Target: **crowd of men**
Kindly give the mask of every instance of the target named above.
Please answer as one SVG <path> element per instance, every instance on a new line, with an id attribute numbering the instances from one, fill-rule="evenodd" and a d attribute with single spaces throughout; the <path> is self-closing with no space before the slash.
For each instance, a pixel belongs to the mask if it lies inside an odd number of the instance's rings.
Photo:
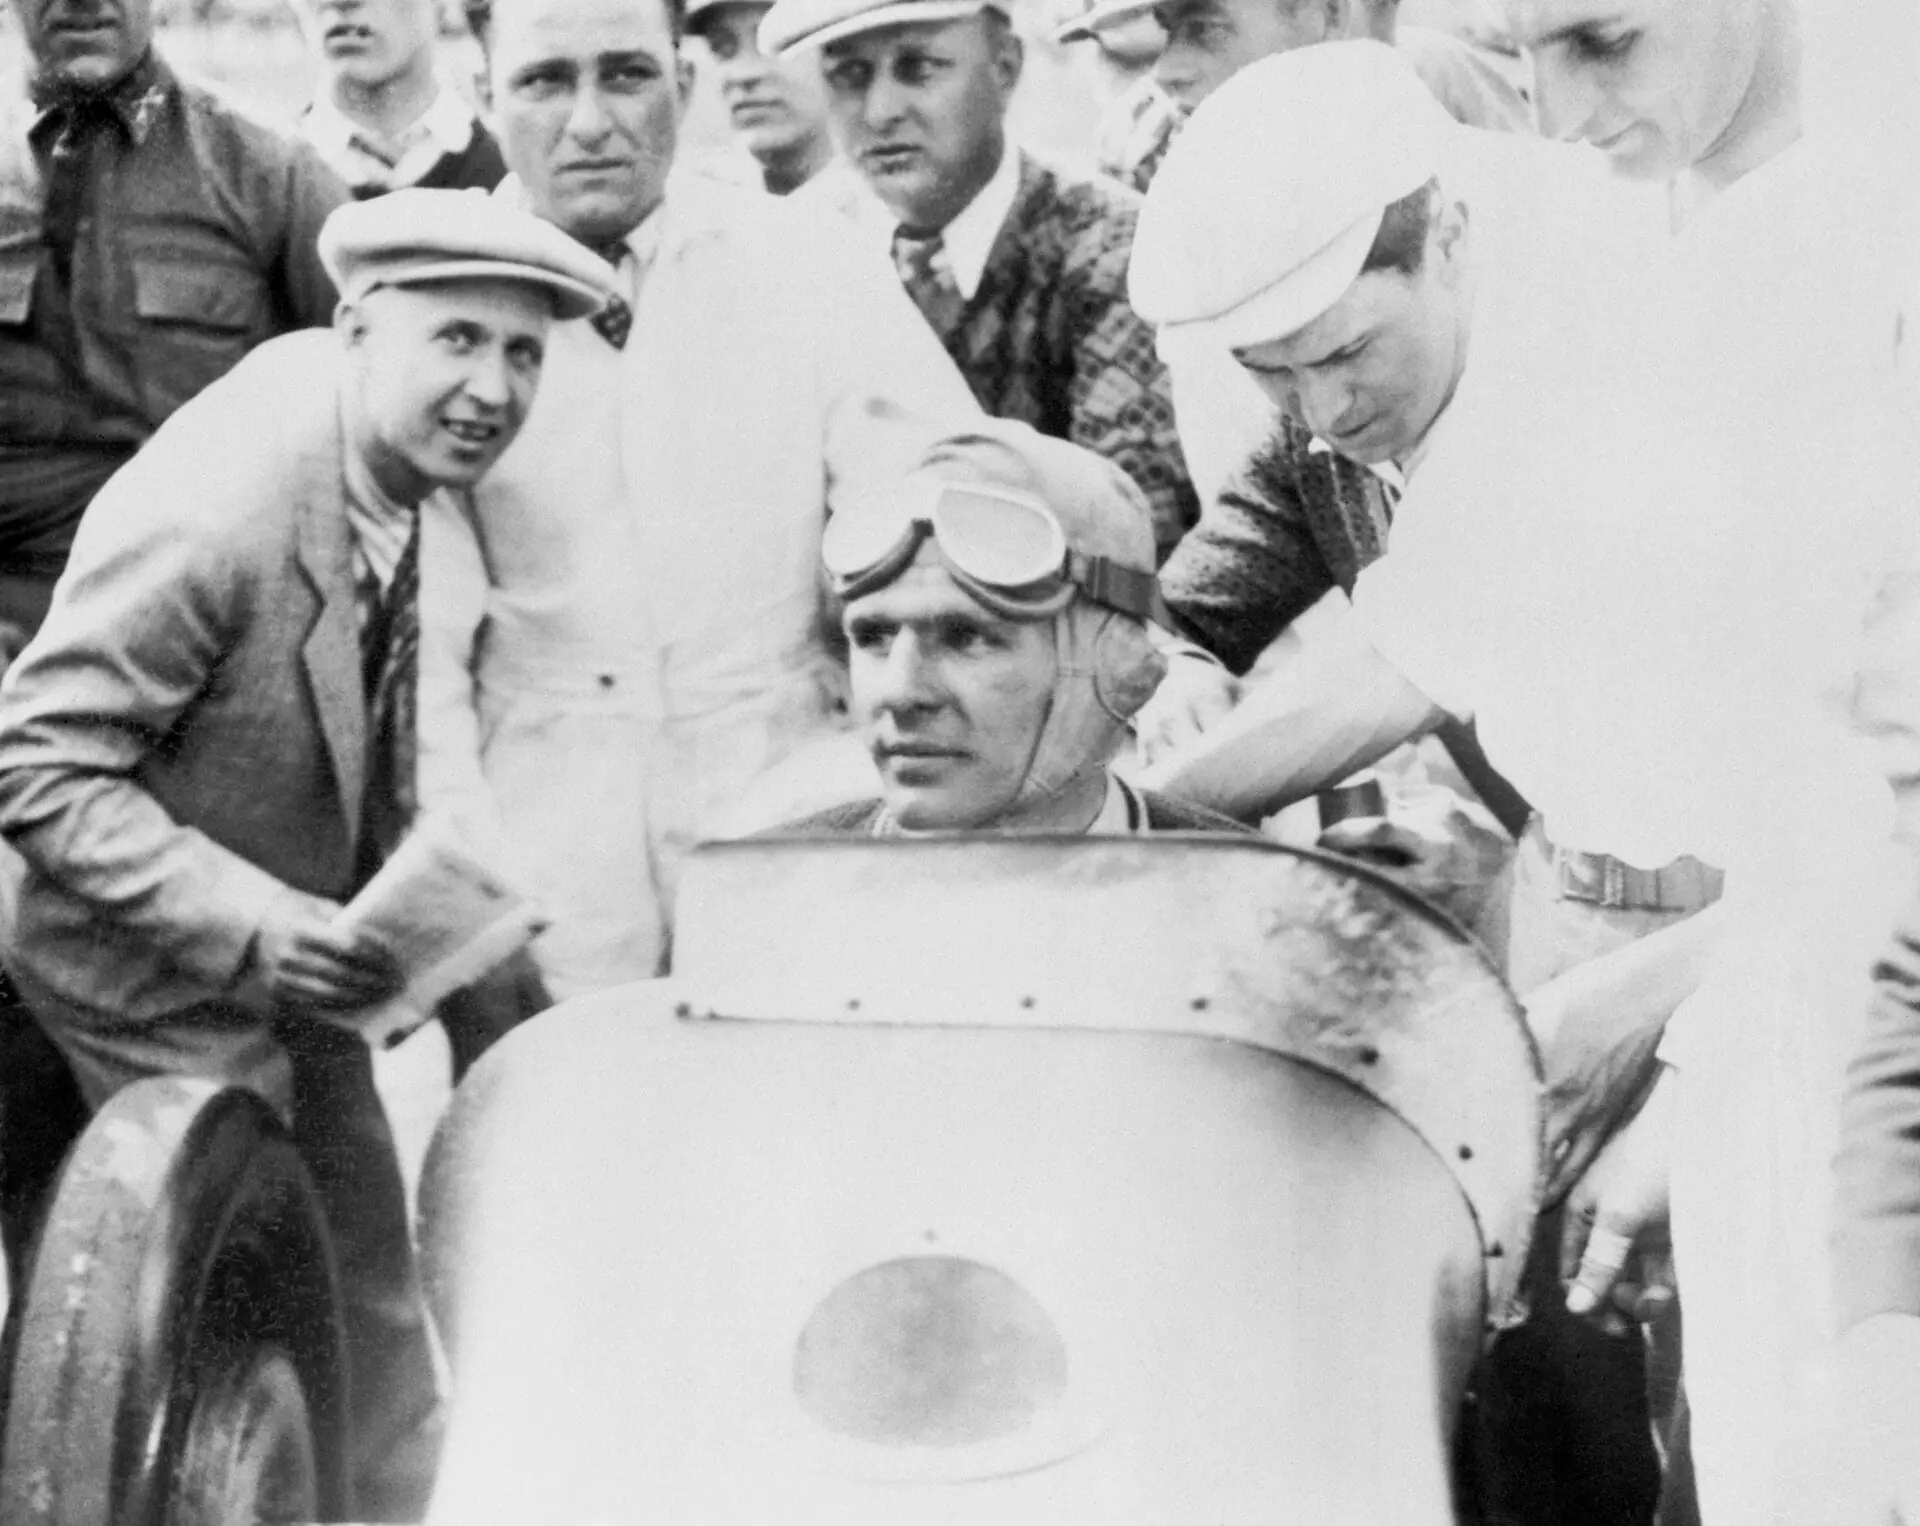
<path id="1" fill-rule="evenodd" d="M 1920 940 L 1908 810 L 1920 775 L 1920 588 L 1907 309 L 1920 251 L 1900 174 L 1918 71 L 1903 0 L 1841 25 L 1789 0 L 1510 0 L 1502 7 L 1389 0 L 1096 0 L 1054 30 L 1100 51 L 1113 85 L 1098 171 L 1035 154 L 1009 130 L 1034 20 L 989 0 L 468 0 L 484 62 L 478 110 L 445 76 L 434 0 L 302 0 L 321 80 L 295 135 L 262 125 L 165 63 L 145 0 L 12 0 L 31 67 L 0 165 L 0 952 L 0 1203 L 16 1282 L 61 1151 L 93 1108 L 138 1077 L 185 1072 L 252 1086 L 285 1112 L 314 1165 L 346 1271 L 359 1518 L 417 1520 L 430 1493 L 439 1406 L 396 1162 L 365 1044 L 334 1019 L 398 988 L 394 951 L 336 919 L 424 811 L 438 812 L 538 900 L 551 924 L 525 951 L 440 1006 L 458 1078 L 502 1034 L 567 998 L 669 971 L 679 868 L 699 840 L 771 828 L 814 833 L 1247 831 L 1377 765 L 1376 828 L 1324 839 L 1471 892 L 1477 931 L 1525 1004 L 1546 1074 L 1547 1144 L 1527 1322 L 1500 1338 L 1479 1374 L 1463 1496 L 1486 1523 L 1920 1521 Z M 752 173 L 732 179 L 679 162 L 693 67 L 698 38 Z"/>

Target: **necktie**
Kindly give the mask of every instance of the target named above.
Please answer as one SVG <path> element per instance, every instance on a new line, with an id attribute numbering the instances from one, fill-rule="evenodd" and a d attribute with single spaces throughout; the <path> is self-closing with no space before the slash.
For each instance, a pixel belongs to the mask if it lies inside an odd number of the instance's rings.
<path id="1" fill-rule="evenodd" d="M 43 241 L 49 250 L 55 270 L 63 284 L 69 282 L 73 252 L 84 212 L 96 149 L 115 121 L 112 108 L 104 99 L 79 99 L 66 104 L 49 154 L 46 203 L 43 218 Z"/>
<path id="2" fill-rule="evenodd" d="M 940 234 L 920 239 L 898 228 L 893 236 L 892 253 L 895 267 L 906 290 L 943 343 L 957 328 L 966 306 L 957 284 Z"/>
<path id="3" fill-rule="evenodd" d="M 384 600 L 362 634 L 362 667 L 371 741 L 363 803 L 359 858 L 363 881 L 399 844 L 415 813 L 416 704 L 417 694 L 419 521 L 417 515 Z"/>
<path id="4" fill-rule="evenodd" d="M 610 298 L 606 306 L 590 318 L 590 323 L 606 342 L 616 349 L 624 349 L 632 328 L 633 314 L 629 304 L 617 294 Z M 625 241 L 616 240 L 603 243 L 591 243 L 586 246 L 618 271 L 631 252 Z"/>

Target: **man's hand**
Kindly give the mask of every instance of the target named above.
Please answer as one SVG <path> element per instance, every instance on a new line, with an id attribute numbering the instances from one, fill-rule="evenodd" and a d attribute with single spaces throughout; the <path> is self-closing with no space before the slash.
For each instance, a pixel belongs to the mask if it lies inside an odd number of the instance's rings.
<path id="1" fill-rule="evenodd" d="M 341 931 L 332 924 L 341 907 L 331 901 L 290 890 L 270 904 L 257 933 L 253 951 L 254 966 L 274 1004 L 298 1011 L 338 1012 L 363 1007 L 395 994 L 403 983 L 398 963 L 389 947 L 365 933 Z"/>
<path id="2" fill-rule="evenodd" d="M 1674 1087 L 1671 1076 L 1663 1071 L 1640 1112 L 1608 1143 L 1568 1197 L 1562 1232 L 1560 1272 L 1569 1289 L 1566 1306 L 1610 1333 L 1624 1333 L 1630 1324 L 1651 1322 L 1672 1307 L 1671 1248 L 1667 1237 L 1669 1169 L 1673 1137 Z"/>
<path id="3" fill-rule="evenodd" d="M 1552 1208 L 1587 1171 L 1615 1131 L 1645 1095 L 1657 1072 L 1657 1054 L 1666 1016 L 1650 1014 L 1634 1005 L 1608 999 L 1611 993 L 1594 989 L 1577 975 L 1550 981 L 1525 998 L 1528 1021 L 1540 1046 L 1545 1080 L 1545 1141 L 1550 1172 L 1542 1204 Z"/>
<path id="4" fill-rule="evenodd" d="M 1139 757 L 1142 763 L 1149 766 L 1196 738 L 1231 712 L 1238 698 L 1239 685 L 1230 673 L 1216 662 L 1178 649 L 1168 653 L 1166 674 L 1154 696 L 1134 719 Z"/>

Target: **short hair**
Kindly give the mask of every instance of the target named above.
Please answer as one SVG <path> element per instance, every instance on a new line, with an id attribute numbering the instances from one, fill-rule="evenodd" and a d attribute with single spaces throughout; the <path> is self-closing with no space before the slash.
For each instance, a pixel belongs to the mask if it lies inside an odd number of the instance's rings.
<path id="1" fill-rule="evenodd" d="M 490 34 L 495 0 L 463 0 L 463 13 L 468 28 L 490 63 Z M 685 0 L 660 0 L 666 11 L 672 40 L 676 47 L 682 42 L 685 34 Z"/>
<path id="2" fill-rule="evenodd" d="M 1438 200 L 1439 186 L 1437 178 L 1429 180 L 1411 194 L 1387 205 L 1379 229 L 1362 265 L 1360 274 L 1376 271 L 1391 271 L 1410 276 L 1418 273 L 1423 265 L 1426 245 Z"/>

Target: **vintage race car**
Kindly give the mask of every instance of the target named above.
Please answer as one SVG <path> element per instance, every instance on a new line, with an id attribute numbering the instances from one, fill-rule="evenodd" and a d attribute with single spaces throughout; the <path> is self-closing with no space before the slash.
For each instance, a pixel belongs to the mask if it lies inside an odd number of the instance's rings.
<path id="1" fill-rule="evenodd" d="M 1538 1063 L 1516 1004 L 1466 934 L 1381 876 L 1342 861 L 1232 838 L 759 841 L 702 848 L 685 873 L 673 976 L 570 1002 L 510 1035 L 468 1076 L 436 1138 L 420 1193 L 421 1264 L 452 1372 L 447 1441 L 431 1517 L 437 1523 L 597 1523 L 1454 1522 L 1459 1504 L 1452 1460 L 1468 1377 L 1489 1335 L 1512 1318 L 1539 1185 Z M 241 1094 L 170 1081 L 132 1088 L 101 1113 L 69 1165 L 27 1302 L 0 1467 L 0 1519 L 26 1526 L 325 1518 L 347 1506 L 338 1483 L 343 1391 L 325 1231 L 272 1114 Z"/>

